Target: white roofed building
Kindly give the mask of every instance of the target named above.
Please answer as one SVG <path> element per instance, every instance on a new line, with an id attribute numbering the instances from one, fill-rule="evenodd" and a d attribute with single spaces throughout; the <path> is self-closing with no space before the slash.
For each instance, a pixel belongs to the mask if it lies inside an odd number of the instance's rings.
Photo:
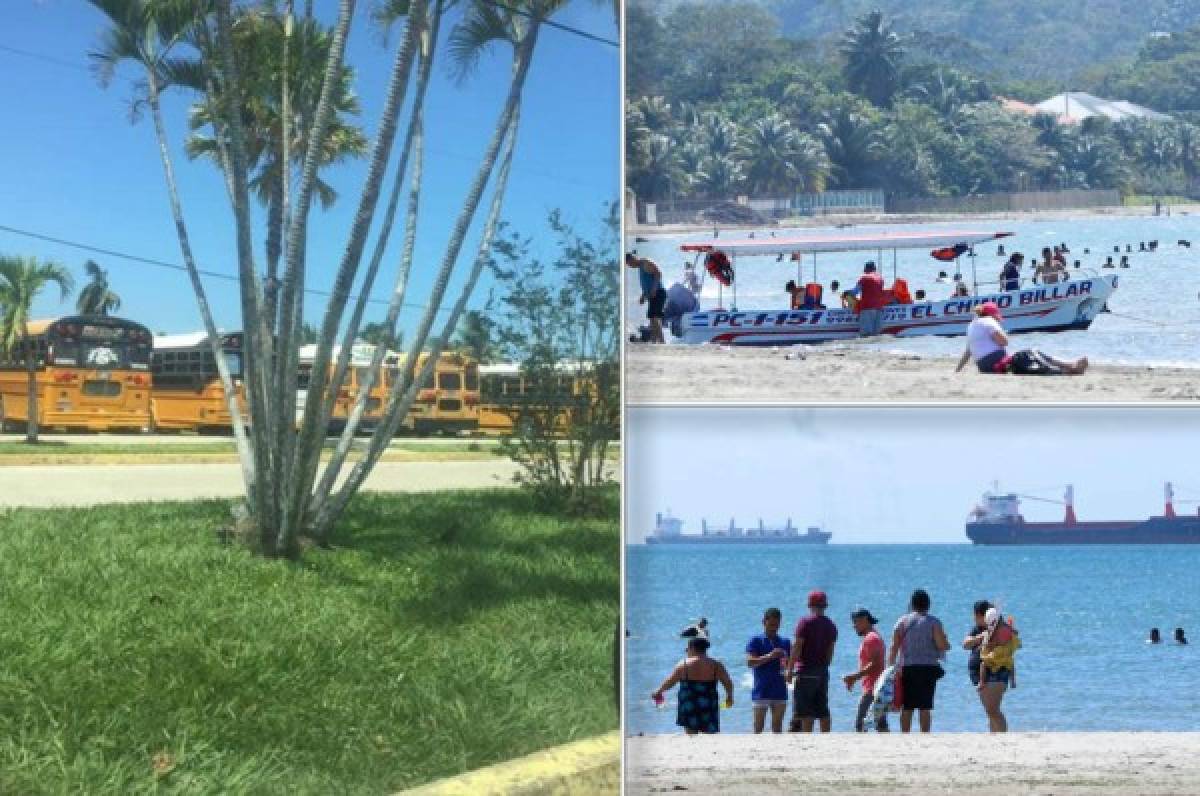
<path id="1" fill-rule="evenodd" d="M 1124 100 L 1117 101 L 1100 98 L 1085 92 L 1066 92 L 1037 103 L 1034 107 L 1038 112 L 1051 114 L 1057 117 L 1060 124 L 1076 124 L 1087 118 L 1101 116 L 1117 121 L 1130 118 L 1138 118 L 1159 121 L 1168 121 L 1173 117 Z"/>

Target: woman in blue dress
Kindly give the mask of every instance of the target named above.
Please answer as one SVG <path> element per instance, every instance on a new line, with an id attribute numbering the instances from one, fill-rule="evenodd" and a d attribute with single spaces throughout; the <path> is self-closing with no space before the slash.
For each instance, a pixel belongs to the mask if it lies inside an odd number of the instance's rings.
<path id="1" fill-rule="evenodd" d="M 706 637 L 694 637 L 688 641 L 686 657 L 680 662 L 651 696 L 657 704 L 662 702 L 664 692 L 679 684 L 677 723 L 689 736 L 701 733 L 718 733 L 720 724 L 718 691 L 717 686 L 718 682 L 724 687 L 726 708 L 733 706 L 733 683 L 724 665 L 719 661 L 709 657 L 707 651 L 710 645 Z"/>

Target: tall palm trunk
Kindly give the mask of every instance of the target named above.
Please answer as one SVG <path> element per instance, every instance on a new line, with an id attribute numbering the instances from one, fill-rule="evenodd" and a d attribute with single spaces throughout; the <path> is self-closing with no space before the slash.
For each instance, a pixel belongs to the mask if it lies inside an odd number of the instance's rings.
<path id="1" fill-rule="evenodd" d="M 343 346 L 350 346 L 361 323 L 370 291 L 386 250 L 404 186 L 409 157 L 412 158 L 411 188 L 405 223 L 405 240 L 389 306 L 383 323 L 384 339 L 376 346 L 355 403 L 351 409 L 340 439 L 310 502 L 310 508 L 319 507 L 328 495 L 352 446 L 372 389 L 378 381 L 382 362 L 388 350 L 395 346 L 396 325 L 406 294 L 413 256 L 423 167 L 424 115 L 424 102 L 432 69 L 444 2 L 437 0 L 421 40 L 417 83 L 412 112 L 389 200 L 372 257 L 343 341 Z"/>
<path id="2" fill-rule="evenodd" d="M 382 121 L 349 238 L 338 269 L 318 340 L 306 405 L 295 454 L 287 506 L 294 521 L 303 523 L 318 465 L 321 448 L 320 441 L 325 432 L 340 382 L 330 380 L 329 368 L 333 347 L 375 212 L 394 141 L 400 112 L 403 105 L 417 48 L 417 38 L 427 21 L 426 0 L 415 0 L 411 5 L 405 38 L 394 61 L 382 113 Z M 345 349 L 339 352 L 338 363 L 343 379 L 350 351 Z"/>
<path id="3" fill-rule="evenodd" d="M 25 443 L 30 444 L 38 443 L 39 425 L 39 415 L 38 394 L 36 372 L 36 359 L 34 349 L 34 342 L 28 333 L 27 324 L 22 330 L 27 376 L 27 417 Z"/>
<path id="4" fill-rule="evenodd" d="M 183 260 L 193 289 L 209 341 L 231 418 L 241 418 L 234 386 L 220 346 L 220 341 L 205 290 L 197 269 L 183 212 L 168 145 L 167 135 L 160 104 L 158 83 L 153 68 L 147 66 L 148 103 L 150 107 L 168 192 L 169 201 Z M 255 494 L 256 482 L 250 443 L 241 422 L 233 422 L 233 433 L 248 498 Z"/>
<path id="5" fill-rule="evenodd" d="M 451 339 L 460 317 L 484 267 L 491 257 L 492 242 L 497 228 L 516 143 L 519 118 L 519 107 L 509 116 L 508 139 L 498 174 L 491 206 L 485 223 L 475 261 L 457 300 L 453 306 L 436 344 L 418 374 L 413 375 L 413 365 L 422 346 L 414 347 L 404 379 L 393 388 L 383 420 L 373 434 L 366 453 L 352 470 L 339 491 L 315 510 L 316 516 L 313 525 L 314 538 L 326 543 L 334 522 L 344 510 L 377 462 L 398 428 L 400 420 L 407 414 L 415 398 L 418 386 L 432 374 L 446 342 Z M 435 311 L 437 304 L 432 306 L 426 312 Z"/>
<path id="6" fill-rule="evenodd" d="M 415 395 L 416 386 L 433 371 L 443 346 L 453 332 L 465 298 L 446 324 L 448 330 L 438 342 L 418 376 L 414 371 L 444 297 L 449 280 L 489 179 L 494 172 L 504 141 L 512 134 L 502 173 L 506 184 L 509 162 L 515 142 L 516 122 L 522 93 L 539 31 L 540 20 L 531 18 L 526 35 L 515 45 L 509 94 L 483 158 L 455 224 L 424 314 L 399 384 L 394 387 L 382 420 L 373 433 L 365 456 L 357 464 L 335 498 L 326 501 L 320 506 L 313 504 L 311 492 L 306 488 L 309 512 L 316 515 L 313 519 L 313 534 L 320 540 L 326 539 L 333 522 L 363 482 L 397 429 L 399 420 L 408 409 Z M 488 253 L 493 228 L 490 222 L 483 237 L 488 250 L 482 250 L 468 284 L 471 288 Z M 323 498 L 323 490 L 331 488 L 336 471 L 330 468 L 315 495 L 318 500 Z M 498 181 L 495 213 L 503 193 L 503 184 Z M 329 463 L 339 468 L 345 456 Z M 313 478 L 318 461 L 314 459 L 311 464 Z"/>

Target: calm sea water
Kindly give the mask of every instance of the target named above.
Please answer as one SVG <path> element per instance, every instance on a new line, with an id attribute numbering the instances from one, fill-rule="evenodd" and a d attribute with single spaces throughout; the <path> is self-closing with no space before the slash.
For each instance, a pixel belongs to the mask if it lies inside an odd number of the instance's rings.
<path id="1" fill-rule="evenodd" d="M 976 599 L 992 599 L 1014 616 L 1025 646 L 1018 654 L 1018 688 L 1005 696 L 1005 710 L 1013 730 L 1101 731 L 1200 730 L 1200 690 L 1195 686 L 1200 646 L 1145 645 L 1149 627 L 1158 626 L 1168 640 L 1178 625 L 1200 640 L 1200 546 L 973 547 L 968 545 L 856 546 L 835 544 L 823 547 L 765 546 L 743 547 L 627 547 L 627 733 L 676 733 L 674 690 L 665 709 L 656 709 L 648 697 L 683 654 L 679 630 L 701 615 L 709 619 L 714 656 L 726 662 L 736 686 L 734 708 L 722 712 L 722 731 L 750 732 L 750 673 L 745 664 L 744 643 L 761 629 L 761 615 L 768 606 L 780 607 L 789 638 L 811 588 L 828 591 L 831 615 L 839 629 L 830 693 L 834 731 L 851 731 L 859 693 L 849 694 L 836 678 L 857 668 L 857 641 L 848 614 L 861 604 L 879 617 L 886 642 L 914 587 L 926 588 L 934 599 L 932 613 L 943 621 L 952 645 L 937 692 L 933 729 L 948 731 L 986 730 L 986 721 L 966 672 L 967 652 L 959 647 L 971 624 L 971 606 Z"/>
<path id="2" fill-rule="evenodd" d="M 1020 346 L 1039 348 L 1068 357 L 1086 356 L 1109 363 L 1200 365 L 1200 216 L 1176 215 L 1169 217 L 1100 217 L 1045 221 L 975 221 L 921 226 L 930 229 L 960 229 L 1010 231 L 1016 234 L 1002 241 L 1008 252 L 1021 251 L 1027 256 L 1023 276 L 1031 274 L 1030 264 L 1043 247 L 1065 242 L 1071 250 L 1067 263 L 1080 260 L 1082 269 L 1099 269 L 1109 254 L 1117 264 L 1131 243 L 1130 268 L 1099 272 L 1119 274 L 1122 282 L 1110 303 L 1111 314 L 1102 314 L 1087 332 L 1021 335 Z M 796 264 L 762 257 L 739 259 L 738 304 L 741 309 L 786 307 L 783 284 L 796 276 Z M 939 269 L 953 273 L 953 265 L 935 262 L 924 249 L 897 252 L 898 270 L 913 290 L 925 289 L 931 301 L 948 297 L 952 286 L 934 282 Z M 631 241 L 626 246 L 654 259 L 663 269 L 667 286 L 681 279 L 686 258 L 678 249 L 681 242 L 709 237 L 705 234 L 652 239 L 648 244 Z M 856 252 L 818 255 L 818 278 L 829 296 L 829 283 L 836 279 L 849 289 L 861 273 L 863 261 L 877 259 L 876 253 Z M 962 346 L 961 339 L 924 337 L 884 340 L 870 345 L 878 348 L 920 354 L 958 355 Z M 995 280 L 1006 257 L 996 256 L 996 243 L 977 246 L 976 265 L 980 281 Z M 645 309 L 637 304 L 639 290 L 636 279 L 626 279 L 627 326 L 631 333 L 644 321 Z M 912 225 L 863 225 L 844 230 L 828 228 L 805 230 L 806 234 L 866 233 L 870 231 L 912 229 Z M 716 306 L 716 281 L 708 278 L 701 301 L 703 309 Z M 1139 242 L 1160 241 L 1156 254 L 1138 252 Z M 884 252 L 883 271 L 889 283 L 892 277 L 892 252 Z M 750 231 L 724 230 L 721 237 L 744 238 Z M 966 280 L 971 282 L 970 259 L 959 260 Z M 812 280 L 811 256 L 804 262 L 804 280 Z M 1194 241 L 1195 248 L 1178 247 L 1180 238 Z M 759 230 L 755 237 L 769 236 L 771 231 Z"/>

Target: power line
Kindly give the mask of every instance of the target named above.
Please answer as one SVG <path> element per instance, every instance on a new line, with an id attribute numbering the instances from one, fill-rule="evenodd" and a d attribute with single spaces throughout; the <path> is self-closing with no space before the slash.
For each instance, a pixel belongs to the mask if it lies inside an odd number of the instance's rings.
<path id="1" fill-rule="evenodd" d="M 0 231 L 69 247 L 165 269 L 186 272 L 186 267 L 178 264 L 141 256 L 36 232 L 0 225 Z M 237 283 L 241 281 L 238 276 L 204 269 L 197 269 L 199 274 L 213 278 Z M 328 297 L 332 294 L 328 291 L 307 288 L 303 291 L 307 294 Z M 400 306 L 413 309 L 426 310 L 428 306 L 405 302 Z M 382 299 L 368 299 L 368 303 L 388 305 L 390 301 Z M 451 310 L 450 306 L 437 309 L 440 314 Z M 352 295 L 350 300 L 357 300 L 358 295 Z"/>

